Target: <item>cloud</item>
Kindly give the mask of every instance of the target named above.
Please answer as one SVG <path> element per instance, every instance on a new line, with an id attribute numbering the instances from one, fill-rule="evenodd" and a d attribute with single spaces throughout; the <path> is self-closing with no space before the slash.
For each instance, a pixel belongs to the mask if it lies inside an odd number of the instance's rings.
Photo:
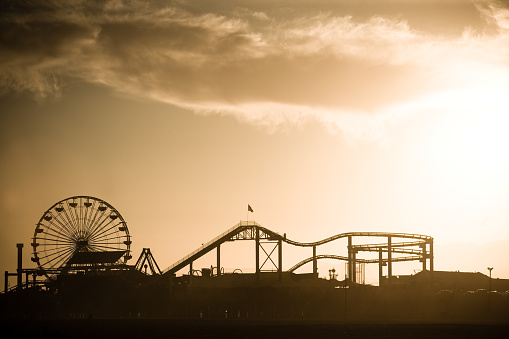
<path id="1" fill-rule="evenodd" d="M 377 138 L 382 135 L 386 124 L 409 113 L 431 108 L 430 99 L 463 88 L 465 84 L 498 81 L 494 90 L 507 93 L 507 81 L 500 79 L 500 74 L 506 74 L 509 66 L 509 17 L 507 8 L 498 3 L 484 1 L 473 4 L 468 1 L 409 1 L 382 1 L 371 8 L 361 1 L 288 1 L 276 7 L 269 1 L 248 2 L 222 1 L 213 3 L 197 1 L 144 2 L 140 1 L 52 2 L 30 2 L 26 6 L 11 1 L 3 5 L 0 21 L 0 88 L 3 93 L 28 90 L 40 98 L 58 95 L 67 79 L 74 78 L 111 87 L 121 92 L 165 102 L 190 109 L 200 114 L 228 114 L 247 122 L 264 125 L 272 129 L 283 124 L 301 124 L 311 120 L 319 121 L 329 129 L 356 138 Z M 452 13 L 448 20 L 436 13 Z M 418 15 L 415 5 L 425 14 Z"/>

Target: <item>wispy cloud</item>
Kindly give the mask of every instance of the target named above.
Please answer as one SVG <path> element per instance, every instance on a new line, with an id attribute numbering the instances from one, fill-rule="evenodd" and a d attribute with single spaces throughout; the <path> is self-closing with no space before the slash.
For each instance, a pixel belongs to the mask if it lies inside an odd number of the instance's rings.
<path id="1" fill-rule="evenodd" d="M 0 21 L 0 85 L 3 92 L 28 90 L 40 98 L 57 95 L 69 77 L 109 86 L 119 91 L 188 108 L 201 114 L 229 114 L 247 122 L 265 125 L 271 129 L 286 123 L 299 124 L 311 120 L 320 121 L 332 131 L 339 131 L 353 137 L 380 137 L 386 123 L 400 116 L 431 108 L 443 93 L 482 90 L 500 99 L 498 104 L 509 109 L 509 104 L 495 93 L 508 93 L 509 47 L 509 10 L 500 3 L 484 1 L 474 4 L 460 0 L 451 2 L 462 15 L 448 26 L 442 22 L 443 34 L 437 33 L 429 23 L 438 18 L 417 15 L 404 2 L 384 1 L 385 6 L 369 10 L 345 1 L 318 1 L 311 7 L 308 2 L 285 1 L 276 9 L 271 2 L 260 1 L 241 7 L 232 1 L 215 2 L 183 1 L 146 3 L 142 1 L 70 2 L 33 2 L 23 6 L 14 1 L 3 5 Z M 442 1 L 416 1 L 420 6 L 440 12 Z"/>

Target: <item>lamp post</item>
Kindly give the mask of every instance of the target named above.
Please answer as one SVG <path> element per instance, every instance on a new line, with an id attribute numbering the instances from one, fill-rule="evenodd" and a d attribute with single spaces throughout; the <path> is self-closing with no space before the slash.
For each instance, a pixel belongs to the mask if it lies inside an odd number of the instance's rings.
<path id="1" fill-rule="evenodd" d="M 489 284 L 489 291 L 491 294 L 491 283 L 492 281 L 491 276 L 493 275 L 491 275 L 493 268 L 494 267 L 487 267 L 487 268 L 489 271 L 489 279 L 490 277 Z"/>
<path id="2" fill-rule="evenodd" d="M 490 317 L 491 313 L 491 296 L 492 282 L 491 275 L 493 268 L 494 267 L 487 267 L 487 268 L 489 271 L 489 291 L 487 296 L 488 298 L 488 314 Z"/>

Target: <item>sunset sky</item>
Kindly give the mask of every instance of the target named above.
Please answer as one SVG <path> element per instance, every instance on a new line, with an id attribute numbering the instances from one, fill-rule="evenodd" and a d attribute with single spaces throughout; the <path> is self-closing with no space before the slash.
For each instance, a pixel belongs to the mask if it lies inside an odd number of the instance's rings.
<path id="1" fill-rule="evenodd" d="M 122 214 L 132 234 L 133 265 L 143 247 L 149 247 L 162 269 L 245 218 L 248 203 L 255 209 L 249 218 L 296 241 L 315 241 L 341 232 L 370 231 L 420 233 L 435 237 L 435 269 L 488 272 L 486 266 L 494 266 L 493 277 L 509 278 L 509 17 L 509 1 L 426 0 L 299 0 L 215 1 L 193 0 L 157 1 L 31 1 L 23 5 L 14 0 L 1 2 L 0 12 L 0 271 L 16 269 L 16 242 L 24 243 L 24 265 L 32 268 L 30 243 L 36 224 L 46 210 L 58 201 L 74 195 L 94 196 L 110 203 Z M 254 243 L 246 246 L 232 243 L 224 251 L 225 267 L 254 267 Z M 312 254 L 305 251 L 302 255 L 290 254 L 284 257 L 284 269 Z M 320 265 L 321 277 L 333 266 L 343 274 L 344 263 L 328 262 Z M 347 254 L 342 246 L 337 254 Z"/>

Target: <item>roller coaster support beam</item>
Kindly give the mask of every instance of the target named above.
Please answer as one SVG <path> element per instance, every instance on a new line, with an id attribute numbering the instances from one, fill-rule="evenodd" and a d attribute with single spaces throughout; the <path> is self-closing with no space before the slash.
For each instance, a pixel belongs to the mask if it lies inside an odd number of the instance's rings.
<path id="1" fill-rule="evenodd" d="M 221 275 L 221 271 L 220 256 L 220 244 L 218 244 L 217 247 L 217 276 Z"/>
<path id="2" fill-rule="evenodd" d="M 379 282 L 379 286 L 383 285 L 382 284 L 383 278 L 383 252 L 382 248 L 379 248 Z"/>
<path id="3" fill-rule="evenodd" d="M 19 243 L 15 246 L 17 246 L 18 251 L 17 274 L 17 287 L 18 291 L 22 289 L 22 255 L 23 243 Z"/>
<path id="4" fill-rule="evenodd" d="M 278 242 L 278 276 L 279 282 L 282 282 L 282 262 L 283 258 L 282 249 L 282 239 L 279 239 Z"/>
<path id="5" fill-rule="evenodd" d="M 256 225 L 255 228 L 255 260 L 256 274 L 255 272 L 256 277 L 256 281 L 259 281 L 260 275 L 260 267 L 259 256 L 260 238 L 259 229 Z"/>
<path id="6" fill-rule="evenodd" d="M 433 272 L 434 270 L 434 261 L 433 244 L 433 240 L 432 238 L 429 242 L 429 251 L 430 267 L 430 271 Z"/>
<path id="7" fill-rule="evenodd" d="M 427 267 L 426 260 L 427 262 L 427 244 L 425 243 L 420 245 L 422 253 L 421 259 L 422 265 L 422 270 L 425 271 L 426 271 Z"/>
<path id="8" fill-rule="evenodd" d="M 352 252 L 352 269 L 353 273 L 352 278 L 353 278 L 352 280 L 355 284 L 357 279 L 356 280 L 357 273 L 356 256 L 357 252 L 355 250 L 353 251 Z"/>
<path id="9" fill-rule="evenodd" d="M 391 279 L 392 277 L 392 240 L 392 236 L 389 235 L 388 238 L 387 242 L 388 244 L 388 258 L 387 262 L 388 268 L 388 279 Z"/>
<path id="10" fill-rule="evenodd" d="M 313 248 L 313 273 L 316 277 L 318 272 L 317 268 L 317 264 L 316 249 L 316 245 L 314 245 Z"/>
<path id="11" fill-rule="evenodd" d="M 353 280 L 353 275 L 354 277 L 352 254 L 352 237 L 350 234 L 348 237 L 348 277 L 352 282 Z"/>

